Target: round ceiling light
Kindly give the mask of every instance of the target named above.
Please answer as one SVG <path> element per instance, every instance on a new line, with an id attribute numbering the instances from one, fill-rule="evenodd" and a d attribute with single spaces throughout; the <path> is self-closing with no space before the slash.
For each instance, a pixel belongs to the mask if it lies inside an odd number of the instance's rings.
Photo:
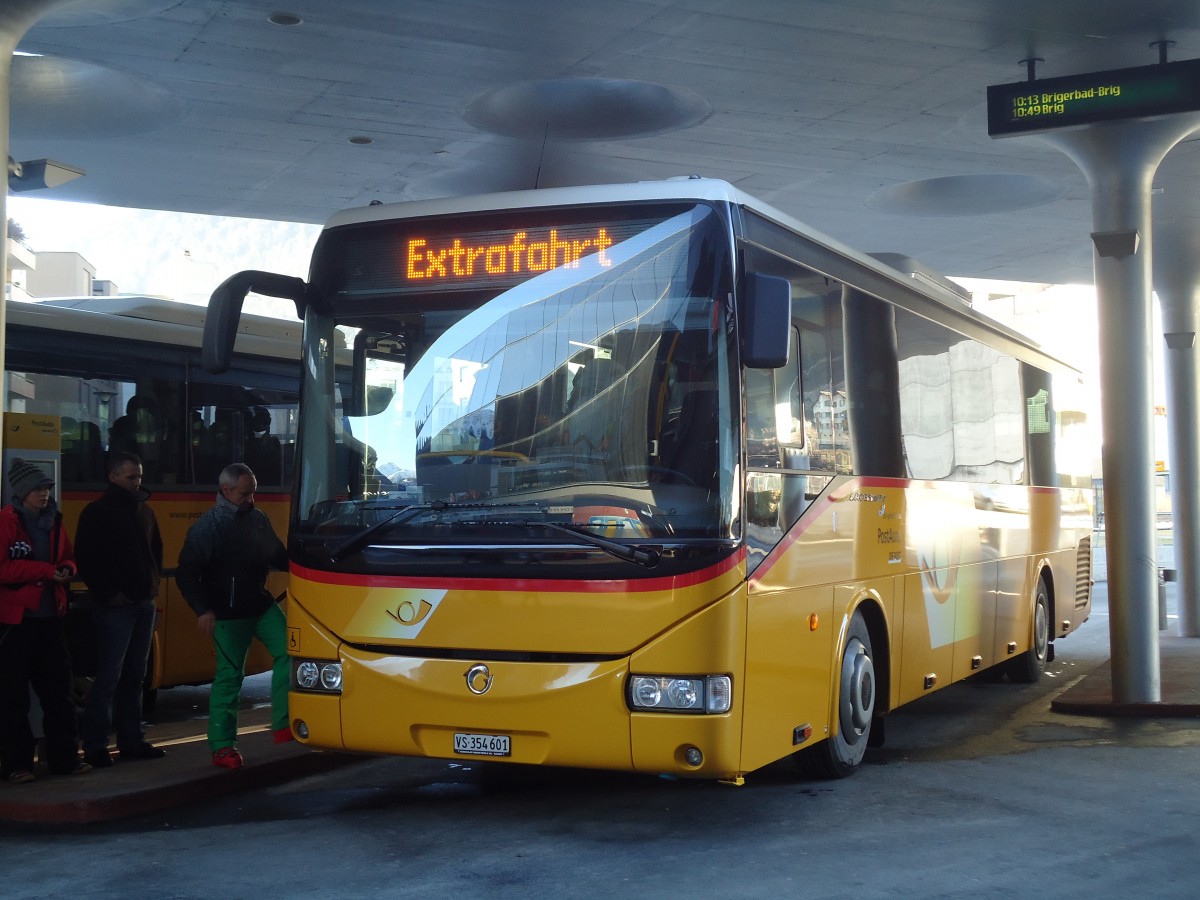
<path id="1" fill-rule="evenodd" d="M 89 63 L 52 57 L 15 56 L 12 61 L 11 80 L 11 130 L 15 138 L 88 138 L 134 134 L 153 130 L 178 120 L 184 114 L 185 106 L 182 100 L 152 83 L 118 71 Z"/>
<path id="2" fill-rule="evenodd" d="M 702 122 L 712 113 L 711 106 L 704 98 L 690 91 L 634 80 L 595 78 L 561 78 L 529 81 L 497 89 L 479 97 L 470 104 L 464 115 L 467 122 L 486 132 L 514 138 L 566 140 L 601 140 L 636 138 L 679 130 Z"/>
<path id="3" fill-rule="evenodd" d="M 38 28 L 77 27 L 113 24 L 141 19 L 148 19 L 179 5 L 182 0 L 91 0 L 86 3 L 78 2 L 69 4 L 59 9 L 52 9 L 36 22 Z"/>
<path id="4" fill-rule="evenodd" d="M 942 177 L 894 185 L 875 192 L 866 201 L 867 207 L 892 214 L 927 217 L 980 215 L 1018 210 L 1054 202 L 1066 194 L 1066 184 L 1056 179 L 1033 175 L 999 173 Z"/>

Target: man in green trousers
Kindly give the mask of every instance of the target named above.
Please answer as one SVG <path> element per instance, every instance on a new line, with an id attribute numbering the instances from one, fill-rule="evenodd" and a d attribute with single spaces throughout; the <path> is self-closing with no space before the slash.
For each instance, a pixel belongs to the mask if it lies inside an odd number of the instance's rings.
<path id="1" fill-rule="evenodd" d="M 212 637 L 217 658 L 215 675 L 210 694 L 208 740 L 214 766 L 233 769 L 242 767 L 244 760 L 237 747 L 238 703 L 251 639 L 258 637 L 273 659 L 271 687 L 273 737 L 278 744 L 292 739 L 288 717 L 289 662 L 286 651 L 284 614 L 264 585 L 270 568 L 287 570 L 288 560 L 286 549 L 275 533 L 267 516 L 253 504 L 257 481 L 251 468 L 236 462 L 226 467 L 219 476 L 219 491 L 215 505 L 191 526 L 180 554 L 176 577 L 179 590 L 198 617 L 198 628 Z"/>

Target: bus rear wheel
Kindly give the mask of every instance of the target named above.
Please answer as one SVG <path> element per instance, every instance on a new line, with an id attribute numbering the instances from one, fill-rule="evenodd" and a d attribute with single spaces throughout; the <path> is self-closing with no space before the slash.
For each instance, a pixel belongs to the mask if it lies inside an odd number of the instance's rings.
<path id="1" fill-rule="evenodd" d="M 870 736 L 876 701 L 876 683 L 870 634 L 860 612 L 855 612 L 850 623 L 839 669 L 839 697 L 836 733 L 822 741 L 797 753 L 795 758 L 804 774 L 827 779 L 848 777 L 863 760 Z"/>
<path id="2" fill-rule="evenodd" d="M 1034 597 L 1032 647 L 1007 663 L 1007 673 L 1011 681 L 1019 683 L 1033 683 L 1038 682 L 1044 672 L 1048 658 L 1050 627 L 1050 605 L 1047 586 L 1043 577 L 1039 576 Z"/>

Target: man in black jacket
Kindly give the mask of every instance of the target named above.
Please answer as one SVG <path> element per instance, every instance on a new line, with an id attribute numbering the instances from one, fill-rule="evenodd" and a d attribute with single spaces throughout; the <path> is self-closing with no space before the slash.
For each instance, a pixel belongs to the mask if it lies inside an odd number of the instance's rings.
<path id="1" fill-rule="evenodd" d="M 97 659 L 96 677 L 85 706 L 81 727 L 85 760 L 97 769 L 113 765 L 107 747 L 110 724 L 114 727 L 121 761 L 163 758 L 165 751 L 147 742 L 142 725 L 142 693 L 156 617 L 155 606 L 162 566 L 162 542 L 154 512 L 145 502 L 149 494 L 141 489 L 143 467 L 139 457 L 126 451 L 111 454 L 108 465 L 109 486 L 104 494 L 85 508 L 78 523 L 76 552 L 79 571 L 92 596 Z"/>

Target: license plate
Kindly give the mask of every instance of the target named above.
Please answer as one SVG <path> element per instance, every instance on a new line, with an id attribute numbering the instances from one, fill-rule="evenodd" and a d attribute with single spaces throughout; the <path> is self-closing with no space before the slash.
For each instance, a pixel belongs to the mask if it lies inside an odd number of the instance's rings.
<path id="1" fill-rule="evenodd" d="M 462 754 L 496 756 L 511 756 L 511 740 L 509 735 L 454 733 L 453 738 L 454 753 Z"/>

